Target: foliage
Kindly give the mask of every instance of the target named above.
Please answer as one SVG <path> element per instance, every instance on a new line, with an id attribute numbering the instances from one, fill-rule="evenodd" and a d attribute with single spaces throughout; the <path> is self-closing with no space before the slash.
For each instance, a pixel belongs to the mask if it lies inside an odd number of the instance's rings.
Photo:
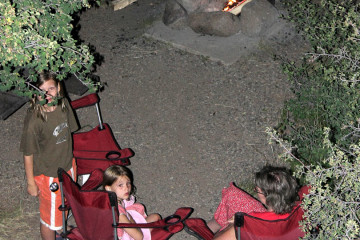
<path id="1" fill-rule="evenodd" d="M 0 70 L 0 91 L 13 91 L 19 95 L 27 96 L 31 96 L 35 90 L 31 84 L 36 78 L 39 72 L 46 70 L 54 72 L 58 75 L 59 80 L 63 80 L 70 74 L 74 75 L 93 91 L 98 87 L 98 83 L 94 83 L 88 76 L 94 63 L 94 59 L 89 50 L 88 46 L 78 43 L 71 34 L 73 29 L 72 20 L 72 15 L 84 7 L 90 7 L 88 0 L 16 0 L 12 1 L 8 0 L 0 0 L 0 59 L 1 63 Z"/>
<path id="2" fill-rule="evenodd" d="M 310 231 L 319 229 L 317 239 L 354 239 L 359 237 L 360 229 L 360 168 L 358 167 L 360 163 L 360 143 L 351 145 L 347 150 L 342 149 L 332 144 L 329 140 L 329 135 L 330 129 L 326 128 L 325 131 L 324 143 L 330 150 L 329 157 L 323 160 L 326 163 L 327 167 L 312 165 L 305 165 L 291 153 L 291 145 L 285 141 L 281 140 L 274 132 L 268 129 L 271 139 L 280 143 L 285 150 L 283 157 L 293 160 L 301 162 L 296 171 L 298 177 L 304 177 L 307 184 L 311 186 L 310 194 L 306 195 L 303 201 L 302 206 L 305 211 L 305 219 L 301 224 L 303 228 L 307 230 L 306 239 L 313 238 Z"/>
<path id="3" fill-rule="evenodd" d="M 288 20 L 294 23 L 298 30 L 311 45 L 311 52 L 306 54 L 299 62 L 288 62 L 283 65 L 285 71 L 293 84 L 294 98 L 287 102 L 284 109 L 283 121 L 275 131 L 268 130 L 271 138 L 281 144 L 285 151 L 283 157 L 296 165 L 295 170 L 296 175 L 306 184 L 311 185 L 311 193 L 303 200 L 302 207 L 306 210 L 305 219 L 302 224 L 307 233 L 306 238 L 333 239 L 350 239 L 359 238 L 360 224 L 360 171 L 358 167 L 360 163 L 360 128 L 360 87 L 359 83 L 360 67 L 360 38 L 359 34 L 360 26 L 360 5 L 357 1 L 349 0 L 283 0 L 289 11 Z M 318 235 L 314 236 L 309 233 L 314 229 L 318 230 Z"/>
<path id="4" fill-rule="evenodd" d="M 300 63 L 288 62 L 284 65 L 284 70 L 293 84 L 293 90 L 295 98 L 287 102 L 284 111 L 284 118 L 278 129 L 284 139 L 291 141 L 292 145 L 297 146 L 294 154 L 305 162 L 320 165 L 328 163 L 322 161 L 332 150 L 324 146 L 322 132 L 325 126 L 330 129 L 329 136 L 331 142 L 341 147 L 345 147 L 358 140 L 358 136 L 353 134 L 351 126 L 360 118 L 360 93 L 359 78 L 360 72 L 359 68 L 360 50 L 359 26 L 360 22 L 359 5 L 355 1 L 343 0 L 284 0 L 289 12 L 288 19 L 296 25 L 298 29 L 310 43 L 312 47 L 312 52 L 305 55 Z"/>

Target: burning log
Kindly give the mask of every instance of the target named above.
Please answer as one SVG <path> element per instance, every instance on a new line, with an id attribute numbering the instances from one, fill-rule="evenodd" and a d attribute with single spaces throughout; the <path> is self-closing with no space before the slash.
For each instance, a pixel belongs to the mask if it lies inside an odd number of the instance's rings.
<path id="1" fill-rule="evenodd" d="M 228 0 L 227 4 L 226 5 L 223 9 L 223 11 L 229 12 L 235 15 L 236 15 L 240 14 L 241 10 L 242 10 L 243 6 L 252 1 L 253 0 Z"/>

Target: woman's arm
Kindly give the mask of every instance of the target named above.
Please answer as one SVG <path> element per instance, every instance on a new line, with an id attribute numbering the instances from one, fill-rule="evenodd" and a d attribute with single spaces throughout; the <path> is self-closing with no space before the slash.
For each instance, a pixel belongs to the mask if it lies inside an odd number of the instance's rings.
<path id="1" fill-rule="evenodd" d="M 35 182 L 33 171 L 33 155 L 25 156 L 24 154 L 24 165 L 27 181 L 27 192 L 32 196 L 38 196 L 39 192 L 39 190 Z"/>
<path id="2" fill-rule="evenodd" d="M 128 234 L 135 240 L 143 240 L 143 234 L 141 230 L 142 229 L 136 228 L 124 228 L 124 231 Z M 124 214 L 120 214 L 119 219 L 119 223 L 136 223 L 130 215 L 129 218 Z"/>

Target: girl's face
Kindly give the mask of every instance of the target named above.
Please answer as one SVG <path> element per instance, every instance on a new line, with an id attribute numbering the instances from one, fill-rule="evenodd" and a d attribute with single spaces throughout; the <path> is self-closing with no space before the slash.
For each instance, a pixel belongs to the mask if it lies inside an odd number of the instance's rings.
<path id="1" fill-rule="evenodd" d="M 54 98 L 58 95 L 59 91 L 59 87 L 54 80 L 49 80 L 45 82 L 39 87 L 45 94 L 45 98 L 47 101 L 47 103 L 51 103 Z M 42 100 L 42 98 L 43 97 L 39 96 L 39 100 Z"/>
<path id="2" fill-rule="evenodd" d="M 126 176 L 121 176 L 117 178 L 117 180 L 110 186 L 105 186 L 105 188 L 107 191 L 111 191 L 116 193 L 117 197 L 118 200 L 120 201 L 129 199 L 131 190 L 131 183 L 130 179 Z"/>

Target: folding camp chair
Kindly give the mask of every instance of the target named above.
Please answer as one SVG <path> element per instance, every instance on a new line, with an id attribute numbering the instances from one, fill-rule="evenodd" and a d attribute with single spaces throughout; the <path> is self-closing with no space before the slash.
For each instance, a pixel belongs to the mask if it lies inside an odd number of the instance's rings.
<path id="1" fill-rule="evenodd" d="M 176 233 L 182 230 L 184 226 L 183 221 L 189 217 L 194 210 L 191 208 L 180 208 L 172 215 L 162 220 L 153 223 L 139 224 L 122 224 L 118 223 L 119 216 L 117 206 L 118 205 L 117 198 L 115 193 L 101 190 L 89 190 L 100 185 L 102 178 L 102 170 L 98 169 L 93 170 L 87 182 L 81 187 L 76 183 L 72 179 L 63 169 L 59 168 L 58 173 L 62 201 L 62 205 L 59 209 L 63 211 L 63 232 L 61 235 L 64 239 L 77 240 L 117 240 L 117 227 L 124 227 L 149 228 L 154 228 L 151 232 L 152 239 L 159 240 L 164 240 L 168 239 Z M 67 231 L 67 223 L 66 212 L 70 209 L 75 220 L 77 227 Z"/>
<path id="2" fill-rule="evenodd" d="M 300 189 L 299 193 L 300 201 L 290 214 L 285 217 L 272 220 L 267 219 L 267 213 L 257 213 L 257 217 L 255 217 L 245 213 L 239 212 L 235 214 L 234 227 L 235 236 L 237 240 L 294 240 L 304 236 L 304 232 L 300 229 L 299 223 L 303 218 L 303 210 L 301 209 L 300 202 L 302 201 L 304 194 L 308 194 L 310 188 L 309 186 L 305 186 Z M 204 220 L 199 218 L 190 218 L 185 221 L 185 231 L 201 240 L 209 240 L 213 239 L 214 235 L 210 229 L 207 226 Z"/>
<path id="3" fill-rule="evenodd" d="M 304 236 L 304 232 L 300 229 L 299 222 L 302 220 L 303 212 L 299 204 L 289 216 L 283 219 L 271 220 L 267 220 L 252 216 L 248 214 L 240 212 L 235 214 L 234 228 L 235 234 L 237 240 L 294 240 Z M 213 239 L 214 235 L 203 220 L 198 218 L 190 218 L 185 221 L 185 231 L 201 240 L 209 240 Z"/>
<path id="4" fill-rule="evenodd" d="M 101 114 L 99 106 L 99 99 L 98 94 L 94 93 L 70 102 L 73 109 L 78 109 L 84 107 L 95 105 L 97 113 L 99 124 L 98 126 L 87 132 L 82 132 L 73 134 L 74 147 L 73 154 L 77 164 L 77 175 L 90 174 L 91 171 L 97 168 L 104 170 L 112 165 L 123 165 L 125 166 L 130 164 L 129 158 L 134 155 L 133 151 L 129 148 L 121 149 L 114 137 L 108 124 L 102 122 Z"/>
<path id="5" fill-rule="evenodd" d="M 283 219 L 273 220 L 265 220 L 260 218 L 254 217 L 245 213 L 240 212 L 235 214 L 235 220 L 234 224 L 236 236 L 237 240 L 268 240 L 272 239 L 283 240 L 295 240 L 300 238 L 304 236 L 304 232 L 300 229 L 299 223 L 303 218 L 303 211 L 299 205 L 293 210 L 289 216 Z"/>

